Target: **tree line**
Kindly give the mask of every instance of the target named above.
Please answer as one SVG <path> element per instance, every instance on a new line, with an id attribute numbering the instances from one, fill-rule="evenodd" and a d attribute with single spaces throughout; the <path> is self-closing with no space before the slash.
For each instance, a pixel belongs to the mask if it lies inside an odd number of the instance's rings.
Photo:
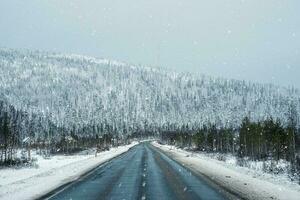
<path id="1" fill-rule="evenodd" d="M 0 101 L 0 165 L 12 165 L 30 162 L 31 158 L 31 151 L 34 149 L 38 153 L 44 156 L 49 156 L 52 154 L 70 154 L 87 149 L 95 148 L 99 151 L 107 150 L 111 147 L 120 145 L 129 144 L 133 137 L 130 134 L 126 135 L 119 135 L 113 126 L 106 124 L 90 124 L 80 128 L 76 127 L 70 129 L 63 127 L 56 126 L 55 124 L 48 120 L 36 115 L 30 115 L 24 111 L 18 110 L 2 101 Z M 24 154 L 22 159 L 17 153 L 21 151 Z"/>
<path id="2" fill-rule="evenodd" d="M 297 125 L 297 114 L 291 109 L 288 123 L 285 125 L 278 119 L 269 118 L 261 121 L 251 121 L 250 117 L 245 117 L 239 127 L 219 127 L 215 124 L 204 125 L 200 128 L 194 130 L 187 128 L 189 126 L 184 126 L 176 130 L 165 130 L 160 133 L 160 142 L 171 145 L 175 145 L 181 148 L 186 148 L 190 150 L 225 154 L 229 153 L 235 156 L 240 160 L 265 161 L 272 161 L 277 162 L 280 160 L 285 160 L 291 164 L 291 173 L 300 173 L 300 131 Z"/>

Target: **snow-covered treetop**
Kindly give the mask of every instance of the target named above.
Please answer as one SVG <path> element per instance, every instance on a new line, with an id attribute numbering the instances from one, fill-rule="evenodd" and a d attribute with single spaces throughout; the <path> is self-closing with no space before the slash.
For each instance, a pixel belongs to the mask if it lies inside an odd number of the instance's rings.
<path id="1" fill-rule="evenodd" d="M 253 120 L 261 120 L 270 117 L 282 119 L 285 124 L 289 117 L 289 108 L 293 105 L 299 114 L 300 108 L 300 93 L 298 89 L 281 87 L 268 84 L 262 84 L 204 76 L 194 76 L 190 74 L 170 72 L 160 69 L 134 66 L 119 62 L 76 55 L 65 55 L 33 51 L 0 49 L 0 99 L 29 114 L 35 114 L 49 119 L 58 126 L 70 128 L 77 127 L 83 127 L 87 125 L 109 124 L 121 133 L 136 129 L 150 129 L 154 127 L 162 127 L 169 123 L 178 127 L 188 124 L 192 127 L 198 127 L 209 122 L 215 123 L 219 126 L 238 126 L 243 118 L 250 115 Z"/>

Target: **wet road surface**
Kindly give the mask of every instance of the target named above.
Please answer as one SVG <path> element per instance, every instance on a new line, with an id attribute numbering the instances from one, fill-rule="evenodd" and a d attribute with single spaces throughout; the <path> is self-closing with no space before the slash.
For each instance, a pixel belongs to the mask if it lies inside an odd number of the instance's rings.
<path id="1" fill-rule="evenodd" d="M 142 143 L 134 147 L 126 153 L 100 166 L 88 175 L 56 192 L 46 199 L 57 200 L 68 199 L 77 200 L 132 200 L 174 200 L 181 199 L 192 200 L 196 199 L 205 200 L 219 200 L 227 198 L 215 187 L 213 187 L 204 180 L 197 176 L 181 165 L 171 159 L 149 143 Z"/>

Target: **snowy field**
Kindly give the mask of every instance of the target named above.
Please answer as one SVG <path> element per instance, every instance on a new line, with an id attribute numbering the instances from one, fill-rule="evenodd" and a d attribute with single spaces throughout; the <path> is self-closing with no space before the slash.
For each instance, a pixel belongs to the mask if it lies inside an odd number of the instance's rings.
<path id="1" fill-rule="evenodd" d="M 259 169 L 260 163 L 256 166 L 252 166 L 252 168 L 242 167 L 237 166 L 235 159 L 229 159 L 226 161 L 220 161 L 207 154 L 201 153 L 193 153 L 179 149 L 173 146 L 165 145 L 161 145 L 155 142 L 151 143 L 165 152 L 179 162 L 196 172 L 208 177 L 216 183 L 226 188 L 230 191 L 244 198 L 256 200 L 259 199 L 269 199 L 292 200 L 300 200 L 300 185 L 289 180 L 284 174 L 280 175 L 274 175 L 266 173 Z"/>
<path id="2" fill-rule="evenodd" d="M 113 148 L 109 151 L 98 153 L 96 158 L 94 153 L 87 155 L 83 153 L 71 156 L 66 156 L 60 155 L 51 157 L 51 159 L 44 159 L 43 157 L 36 155 L 33 157 L 37 158 L 37 162 L 35 166 L 31 167 L 26 167 L 18 169 L 10 168 L 0 169 L 0 200 L 11 200 L 34 199 L 53 190 L 54 189 L 62 185 L 78 178 L 83 174 L 89 171 L 108 160 L 127 151 L 132 147 L 138 143 L 135 142 L 129 145 Z"/>

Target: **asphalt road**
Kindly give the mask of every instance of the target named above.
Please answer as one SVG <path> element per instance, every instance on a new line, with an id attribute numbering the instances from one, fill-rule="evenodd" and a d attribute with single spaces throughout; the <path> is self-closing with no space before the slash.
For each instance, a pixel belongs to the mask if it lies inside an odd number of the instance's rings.
<path id="1" fill-rule="evenodd" d="M 96 200 L 100 199 L 115 200 L 129 200 L 133 199 L 144 200 L 169 200 L 185 199 L 192 200 L 196 199 L 207 200 L 215 200 L 226 199 L 224 193 L 217 187 L 213 186 L 201 177 L 196 175 L 181 165 L 171 159 L 166 155 L 148 143 L 143 143 L 134 147 L 126 153 L 100 166 L 88 175 L 65 187 L 54 192 L 48 199 L 55 200 L 59 200 L 63 199 L 70 200 Z"/>

